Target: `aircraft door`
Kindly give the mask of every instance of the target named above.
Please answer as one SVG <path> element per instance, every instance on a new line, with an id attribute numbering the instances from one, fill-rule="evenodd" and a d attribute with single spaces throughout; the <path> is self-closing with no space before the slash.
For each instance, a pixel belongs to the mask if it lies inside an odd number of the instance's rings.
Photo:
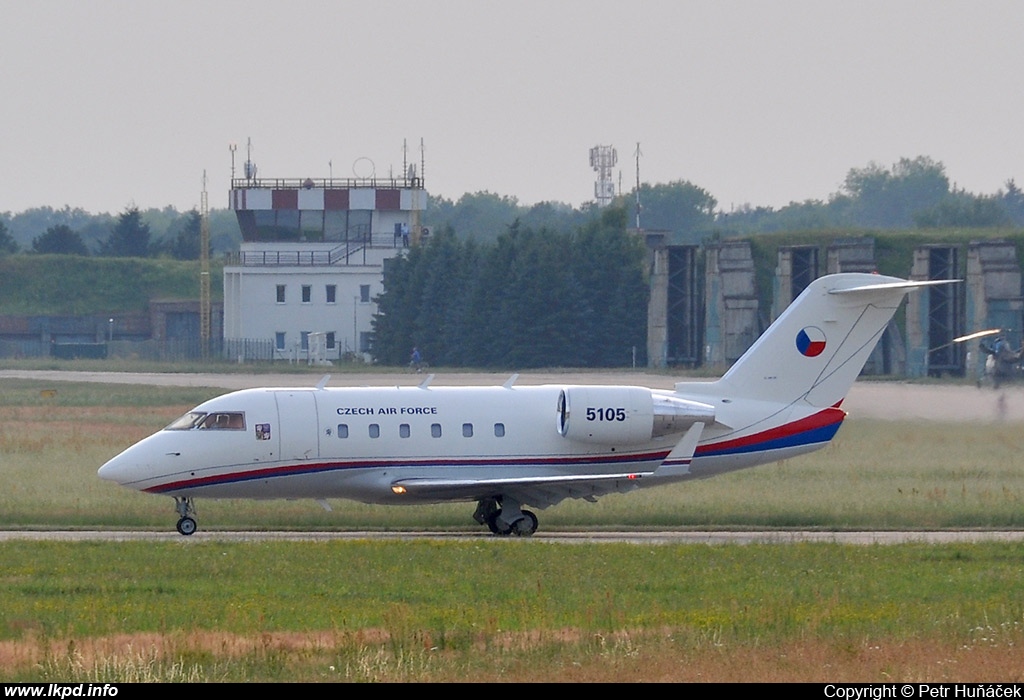
<path id="1" fill-rule="evenodd" d="M 319 458 L 318 431 L 318 418 L 314 394 L 309 391 L 275 391 L 279 418 L 279 428 L 278 433 L 280 458 L 285 461 L 296 460 L 309 460 Z"/>

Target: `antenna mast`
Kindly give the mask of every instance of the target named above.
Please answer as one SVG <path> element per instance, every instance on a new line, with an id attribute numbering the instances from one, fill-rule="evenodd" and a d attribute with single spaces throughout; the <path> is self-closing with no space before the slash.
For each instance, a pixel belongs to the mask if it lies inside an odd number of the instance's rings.
<path id="1" fill-rule="evenodd" d="M 414 245 L 422 244 L 422 224 L 419 187 L 422 182 L 422 174 L 424 143 L 421 136 L 420 148 L 421 152 L 421 171 L 417 174 L 416 163 L 406 164 L 405 156 L 403 156 L 403 165 L 408 184 L 411 188 L 412 203 L 411 208 L 411 237 Z M 403 141 L 403 155 L 406 151 L 405 141 Z"/>
<path id="2" fill-rule="evenodd" d="M 640 156 L 642 155 L 639 142 L 638 141 L 635 153 L 636 171 L 635 202 L 635 226 L 637 230 L 641 230 L 641 213 L 640 190 Z"/>
<path id="3" fill-rule="evenodd" d="M 211 308 L 209 248 L 210 244 L 209 215 L 206 171 L 204 169 L 202 182 L 203 186 L 201 195 L 200 212 L 200 259 L 201 263 L 200 284 L 200 320 L 201 356 L 203 360 L 208 360 L 211 335 Z"/>
<path id="4" fill-rule="evenodd" d="M 257 172 L 257 168 L 255 164 L 252 160 L 252 149 L 251 136 L 247 140 L 247 159 L 244 165 L 244 172 L 246 180 L 249 181 L 255 180 Z"/>

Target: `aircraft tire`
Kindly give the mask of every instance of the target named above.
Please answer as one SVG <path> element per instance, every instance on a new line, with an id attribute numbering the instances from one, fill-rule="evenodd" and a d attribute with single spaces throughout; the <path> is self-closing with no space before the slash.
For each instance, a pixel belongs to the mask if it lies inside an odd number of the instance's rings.
<path id="1" fill-rule="evenodd" d="M 192 518 L 187 516 L 179 519 L 176 526 L 177 531 L 184 536 L 190 536 L 196 531 L 197 527 L 196 521 Z"/>
<path id="2" fill-rule="evenodd" d="M 528 510 L 523 510 L 522 513 L 524 517 L 517 521 L 513 526 L 512 531 L 516 536 L 523 537 L 530 537 L 536 532 L 538 525 L 538 518 L 534 513 Z"/>
<path id="3" fill-rule="evenodd" d="M 503 529 L 499 521 L 499 518 L 502 510 L 498 509 L 487 519 L 487 525 L 492 534 L 499 536 L 507 536 L 512 534 L 513 528 Z"/>

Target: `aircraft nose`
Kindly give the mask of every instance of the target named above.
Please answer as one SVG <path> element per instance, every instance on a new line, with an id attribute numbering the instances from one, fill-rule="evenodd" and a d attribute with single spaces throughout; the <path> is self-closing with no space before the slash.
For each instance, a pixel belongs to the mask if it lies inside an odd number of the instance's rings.
<path id="1" fill-rule="evenodd" d="M 128 479 L 134 465 L 132 461 L 125 459 L 125 454 L 121 453 L 108 461 L 100 467 L 97 473 L 100 478 L 120 484 L 125 483 Z"/>

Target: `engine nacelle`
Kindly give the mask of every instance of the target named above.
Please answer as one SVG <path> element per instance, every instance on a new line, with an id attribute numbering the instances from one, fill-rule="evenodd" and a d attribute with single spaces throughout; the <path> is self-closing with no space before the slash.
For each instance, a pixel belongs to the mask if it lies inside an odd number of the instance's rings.
<path id="1" fill-rule="evenodd" d="M 685 431 L 696 422 L 713 423 L 715 414 L 713 405 L 677 398 L 667 393 L 655 393 L 646 388 L 622 386 L 574 386 L 561 389 L 557 409 L 557 427 L 559 434 L 571 440 L 606 445 L 632 445 L 645 443 L 656 437 Z"/>

